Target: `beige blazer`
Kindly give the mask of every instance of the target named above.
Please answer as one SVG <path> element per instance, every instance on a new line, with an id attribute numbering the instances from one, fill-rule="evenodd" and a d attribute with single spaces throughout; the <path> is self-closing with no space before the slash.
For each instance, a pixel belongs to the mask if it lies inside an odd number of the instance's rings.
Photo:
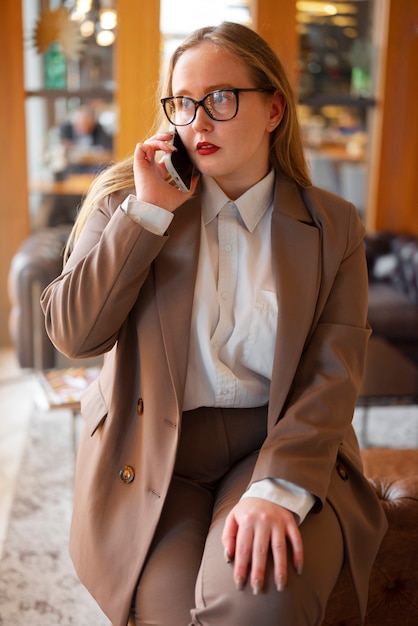
<path id="1" fill-rule="evenodd" d="M 81 409 L 87 424 L 78 453 L 70 550 L 79 577 L 116 626 L 126 626 L 132 596 L 162 509 L 172 474 L 178 440 L 186 372 L 190 321 L 200 238 L 200 194 L 180 206 L 165 237 L 156 236 L 134 223 L 118 206 L 129 190 L 106 199 L 92 214 L 62 275 L 46 288 L 42 298 L 48 333 L 60 351 L 72 357 L 84 357 L 106 352 L 101 378 L 86 392 Z M 357 442 L 350 424 L 362 375 L 365 350 L 370 331 L 366 320 L 367 302 L 367 279 L 363 245 L 363 228 L 352 205 L 316 188 L 302 190 L 294 183 L 279 179 L 276 184 L 275 203 L 272 219 L 273 263 L 280 305 L 269 407 L 268 437 L 260 453 L 252 481 L 271 476 L 285 478 L 315 494 L 317 510 L 327 497 L 338 515 L 344 534 L 348 566 L 352 574 L 362 617 L 365 613 L 369 573 L 386 527 L 383 509 L 362 474 Z"/>

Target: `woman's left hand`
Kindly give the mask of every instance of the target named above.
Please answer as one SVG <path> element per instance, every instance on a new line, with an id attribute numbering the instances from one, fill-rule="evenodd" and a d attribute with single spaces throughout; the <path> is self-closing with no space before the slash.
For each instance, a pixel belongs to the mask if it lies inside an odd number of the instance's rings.
<path id="1" fill-rule="evenodd" d="M 234 561 L 234 578 L 237 589 L 241 590 L 244 586 L 248 577 L 248 571 L 251 567 L 249 580 L 254 593 L 261 591 L 264 583 L 267 558 L 270 548 L 273 556 L 274 566 L 274 578 L 276 587 L 280 592 L 287 583 L 287 542 L 289 541 L 293 555 L 293 565 L 298 573 L 302 573 L 303 563 L 303 547 L 301 535 L 292 512 L 287 509 L 265 499 L 248 497 L 240 500 L 227 517 L 222 536 L 222 540 L 226 557 Z"/>
<path id="2" fill-rule="evenodd" d="M 189 193 L 184 193 L 168 182 L 167 179 L 168 172 L 163 160 L 158 161 L 156 156 L 159 151 L 170 153 L 173 149 L 169 142 L 173 135 L 172 133 L 161 133 L 151 137 L 144 142 L 136 145 L 134 156 L 134 176 L 136 192 L 136 199 L 154 204 L 172 212 L 192 196 L 195 191 L 198 180 L 198 175 L 193 176 L 192 186 Z"/>

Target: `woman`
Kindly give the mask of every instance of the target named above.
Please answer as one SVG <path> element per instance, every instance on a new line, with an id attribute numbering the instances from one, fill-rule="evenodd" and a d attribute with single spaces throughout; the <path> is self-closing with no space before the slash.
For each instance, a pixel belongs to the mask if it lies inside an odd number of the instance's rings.
<path id="1" fill-rule="evenodd" d="M 367 282 L 362 240 L 363 230 L 353 205 L 311 186 L 303 155 L 292 92 L 280 62 L 266 43 L 253 31 L 237 24 L 226 23 L 194 32 L 173 55 L 162 100 L 166 116 L 174 123 L 198 172 L 187 195 L 168 182 L 166 167 L 156 152 L 169 153 L 172 134 L 162 130 L 136 147 L 134 159 L 109 168 L 97 181 L 80 214 L 73 238 L 74 247 L 61 275 L 45 291 L 42 298 L 48 332 L 59 350 L 74 358 L 106 353 L 100 380 L 86 392 L 81 408 L 86 424 L 78 455 L 70 552 L 81 579 L 116 626 L 135 624 L 228 626 L 321 625 L 328 598 L 344 564 L 351 570 L 361 618 L 365 613 L 369 572 L 386 527 L 381 507 L 362 474 L 359 450 L 351 422 L 361 379 L 369 329 L 367 323 Z"/>

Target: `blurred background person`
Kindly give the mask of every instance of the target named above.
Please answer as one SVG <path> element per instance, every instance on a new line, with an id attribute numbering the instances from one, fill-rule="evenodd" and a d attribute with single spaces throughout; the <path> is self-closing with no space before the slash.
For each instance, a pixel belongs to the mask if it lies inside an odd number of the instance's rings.
<path id="1" fill-rule="evenodd" d="M 65 150 L 66 162 L 65 172 L 67 175 L 71 173 L 95 173 L 100 169 L 103 164 L 104 160 L 110 160 L 113 143 L 113 137 L 104 127 L 97 118 L 95 110 L 89 105 L 82 105 L 75 110 L 68 121 L 64 122 L 60 128 L 60 137 Z"/>

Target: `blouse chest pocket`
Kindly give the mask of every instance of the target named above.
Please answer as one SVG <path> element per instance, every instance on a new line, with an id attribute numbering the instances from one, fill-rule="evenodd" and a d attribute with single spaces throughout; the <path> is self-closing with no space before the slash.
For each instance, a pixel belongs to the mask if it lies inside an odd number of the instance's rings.
<path id="1" fill-rule="evenodd" d="M 258 290 L 256 292 L 255 305 L 251 313 L 249 331 L 243 347 L 243 364 L 252 371 L 265 377 L 271 380 L 275 345 L 276 341 L 278 314 L 278 306 L 277 295 L 274 291 Z"/>

